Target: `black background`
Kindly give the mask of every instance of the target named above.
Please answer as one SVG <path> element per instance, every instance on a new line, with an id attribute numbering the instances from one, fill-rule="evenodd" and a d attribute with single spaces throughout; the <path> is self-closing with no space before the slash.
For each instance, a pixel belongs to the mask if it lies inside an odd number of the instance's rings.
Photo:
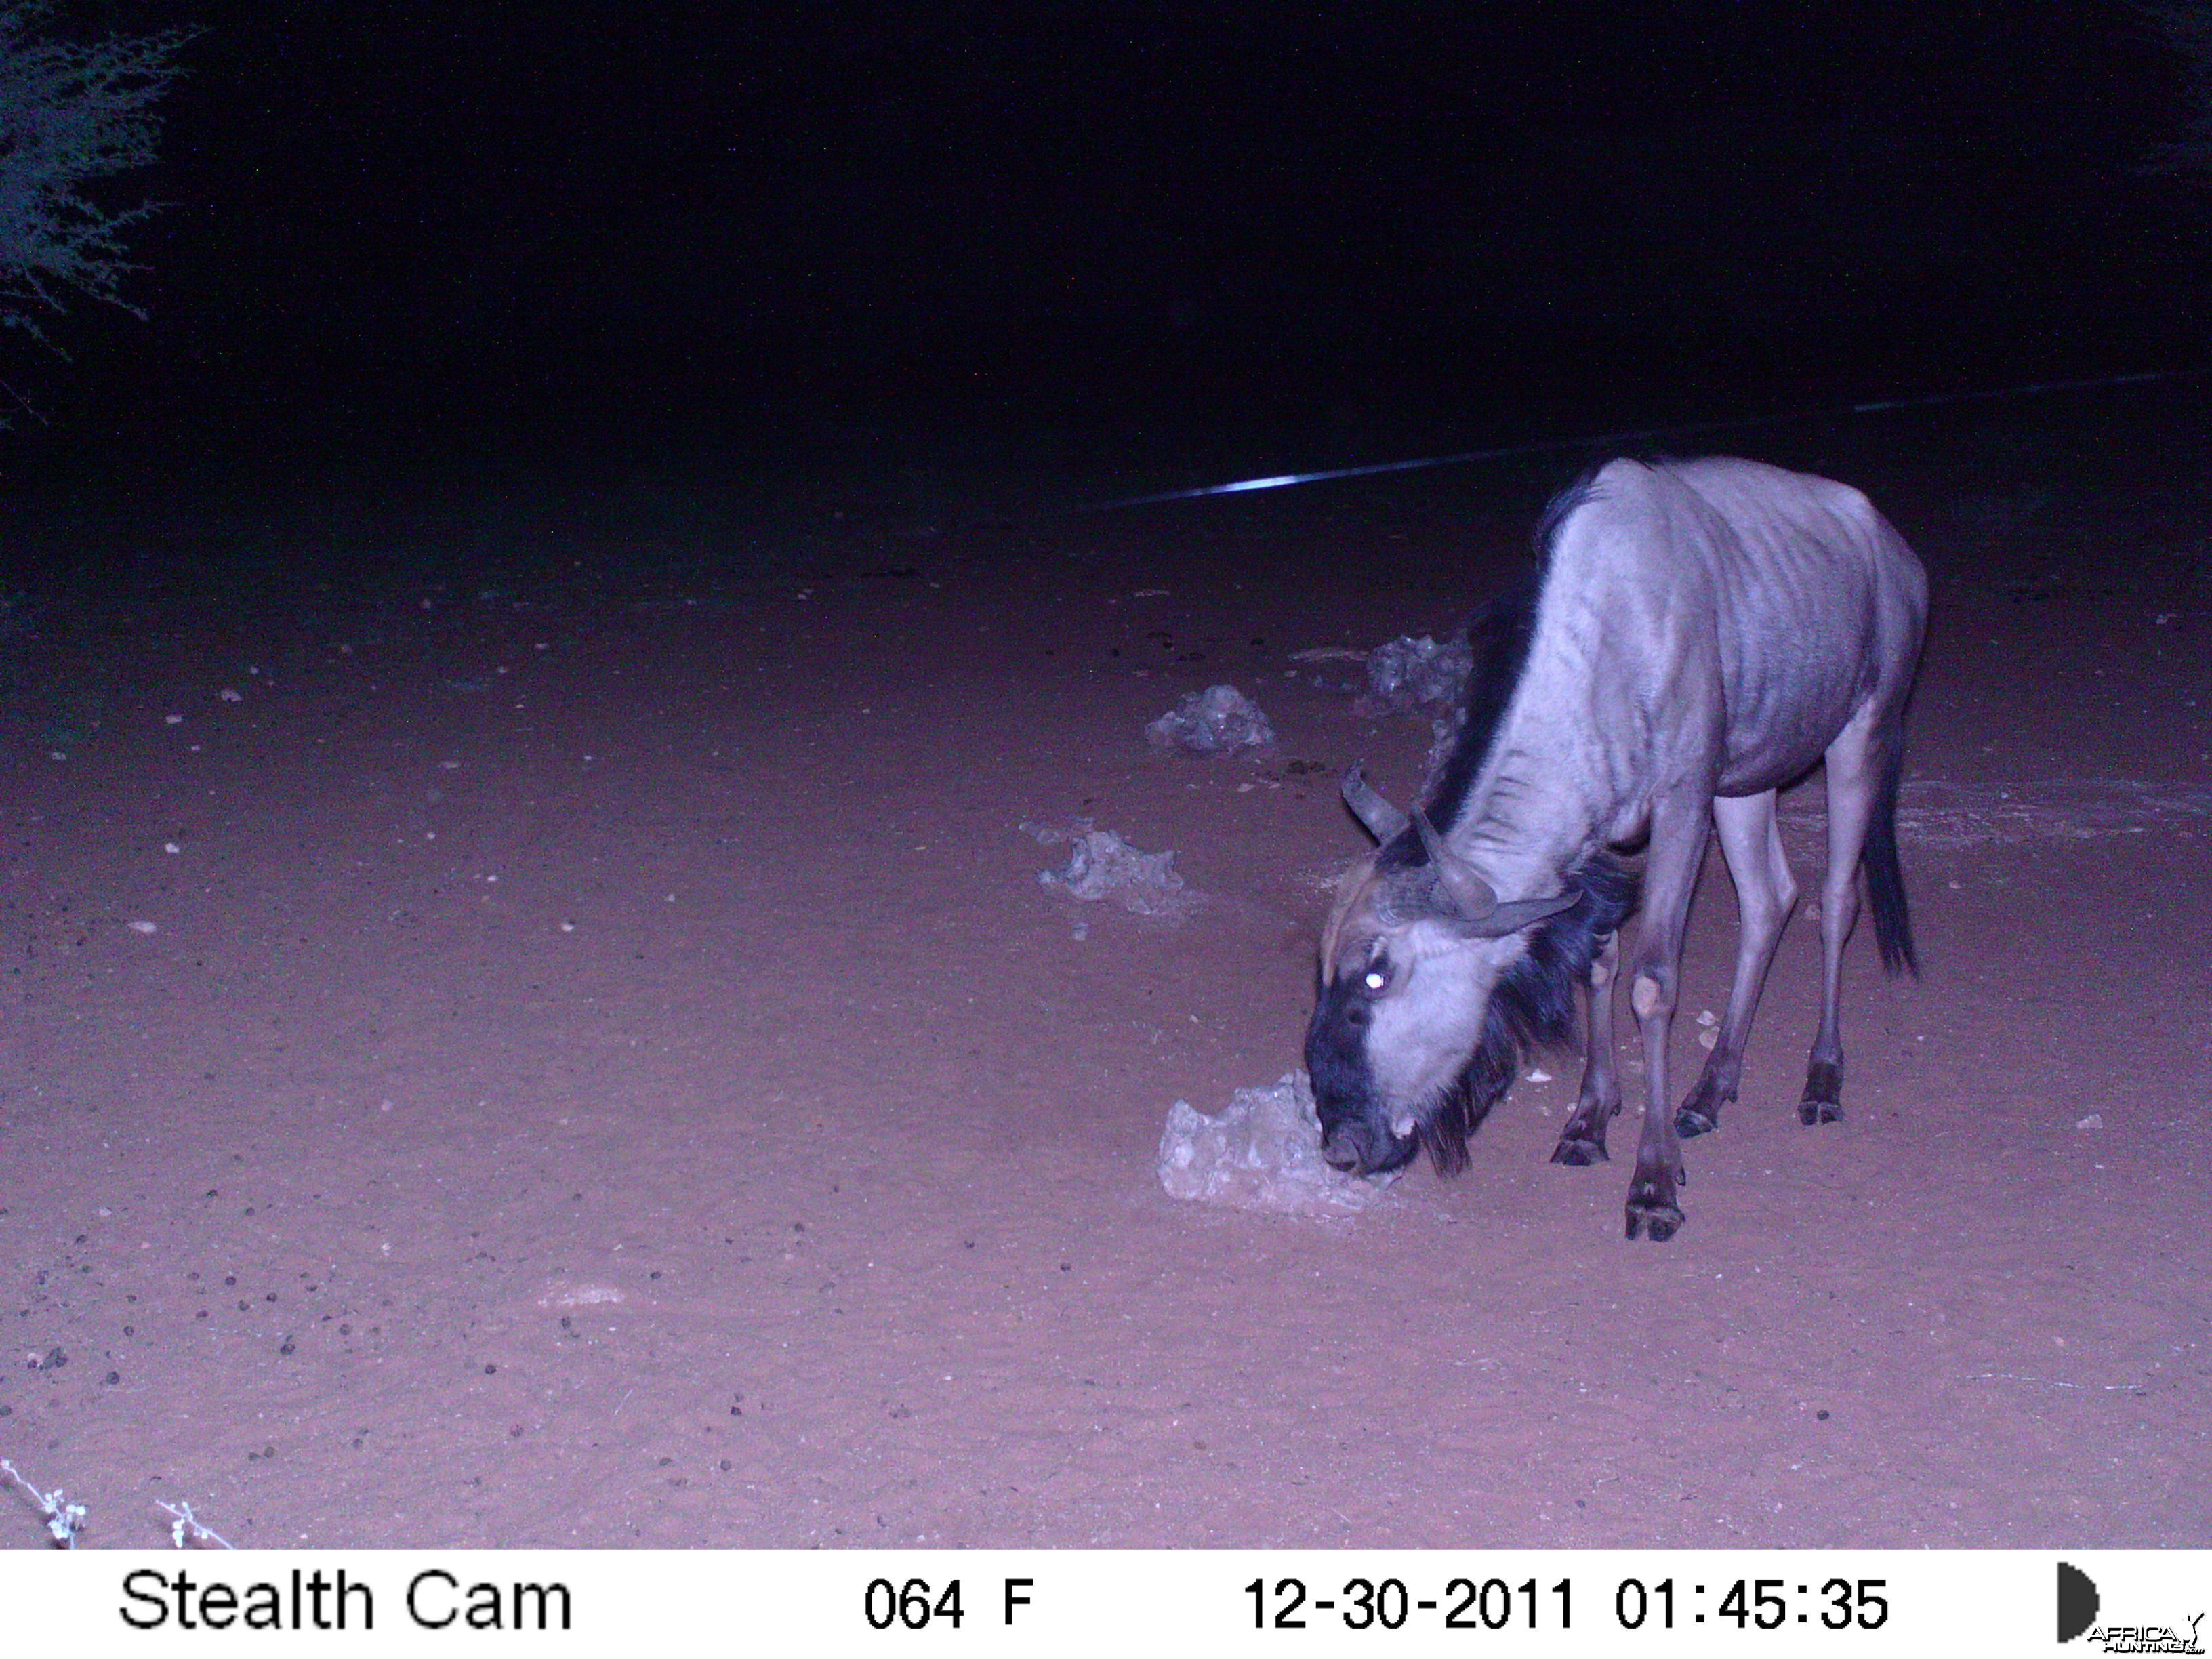
<path id="1" fill-rule="evenodd" d="M 158 167 L 129 183 L 169 204 L 136 239 L 144 323 L 86 301 L 52 326 L 72 361 L 46 361 L 11 335 L 7 371 L 49 414 L 0 441 L 12 469 L 121 455 L 589 448 L 641 453 L 814 422 L 1115 433 L 1139 425 L 1260 430 L 1273 423 L 1359 433 L 1508 436 L 2191 363 L 2203 354 L 2198 182 L 2144 165 L 2185 120 L 2182 65 L 2135 9 L 2100 4 L 1238 6 L 1153 4 L 309 4 L 209 0 L 188 7 L 72 5 L 54 23 L 76 36 L 192 24 Z"/>

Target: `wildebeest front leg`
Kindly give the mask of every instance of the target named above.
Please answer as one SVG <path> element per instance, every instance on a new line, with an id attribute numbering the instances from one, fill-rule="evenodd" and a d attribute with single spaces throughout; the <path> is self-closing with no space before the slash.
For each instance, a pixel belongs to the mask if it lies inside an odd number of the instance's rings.
<path id="1" fill-rule="evenodd" d="M 1609 1160 L 1605 1141 L 1609 1122 L 1621 1110 L 1621 1093 L 1613 1063 L 1613 988 L 1619 954 L 1617 936 L 1609 936 L 1590 968 L 1586 989 L 1587 1040 L 1586 1060 L 1577 1109 L 1563 1129 L 1550 1160 L 1559 1164 L 1583 1167 Z"/>
<path id="2" fill-rule="evenodd" d="M 1775 819 L 1776 792 L 1769 791 L 1755 796 L 1714 800 L 1713 818 L 1737 895 L 1740 920 L 1739 945 L 1731 993 L 1717 1041 L 1699 1078 L 1675 1115 L 1677 1135 L 1690 1138 L 1717 1129 L 1722 1105 L 1737 1098 L 1745 1048 L 1765 978 L 1797 896 Z"/>
<path id="3" fill-rule="evenodd" d="M 1680 965 L 1687 914 L 1711 823 L 1710 791 L 1698 788 L 1662 799 L 1653 805 L 1643 913 L 1631 988 L 1631 1006 L 1638 1022 L 1647 1074 L 1647 1096 L 1635 1170 L 1626 1204 L 1626 1237 L 1636 1238 L 1640 1231 L 1656 1243 L 1670 1239 L 1685 1218 L 1676 1201 L 1676 1190 L 1684 1177 L 1668 1081 L 1668 1054 L 1671 1019 L 1677 1001 Z"/>

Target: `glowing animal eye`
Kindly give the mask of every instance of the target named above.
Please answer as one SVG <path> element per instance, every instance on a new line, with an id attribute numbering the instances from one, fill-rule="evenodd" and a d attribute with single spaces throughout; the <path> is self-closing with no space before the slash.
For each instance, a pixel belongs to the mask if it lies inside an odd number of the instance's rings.
<path id="1" fill-rule="evenodd" d="M 1364 976 L 1364 983 L 1370 990 L 1381 990 L 1387 983 L 1387 975 L 1380 969 L 1370 969 Z"/>

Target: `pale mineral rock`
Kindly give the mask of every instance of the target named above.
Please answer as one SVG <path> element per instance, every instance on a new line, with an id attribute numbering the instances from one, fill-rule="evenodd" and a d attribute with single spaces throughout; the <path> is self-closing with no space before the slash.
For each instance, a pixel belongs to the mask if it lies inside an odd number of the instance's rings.
<path id="1" fill-rule="evenodd" d="M 1364 700 L 1370 712 L 1451 714 L 1460 709 L 1473 664 L 1473 648 L 1462 639 L 1440 642 L 1431 637 L 1401 636 L 1375 648 L 1366 658 L 1369 685 Z"/>
<path id="2" fill-rule="evenodd" d="M 1266 715 L 1231 684 L 1218 684 L 1185 696 L 1176 708 L 1146 727 L 1148 740 L 1155 746 L 1203 755 L 1231 754 L 1246 748 L 1264 746 L 1275 742 L 1275 732 Z"/>
<path id="3" fill-rule="evenodd" d="M 1063 870 L 1039 872 L 1038 882 L 1048 889 L 1084 902 L 1113 902 L 1138 915 L 1157 917 L 1187 917 L 1197 901 L 1173 866 L 1173 851 L 1149 854 L 1138 851 L 1114 831 L 1085 825 L 1064 833 L 1027 824 L 1023 827 L 1042 843 L 1064 838 L 1072 842 L 1067 865 Z"/>
<path id="4" fill-rule="evenodd" d="M 1238 1089 L 1225 1110 L 1209 1117 L 1178 1099 L 1170 1110 L 1159 1147 L 1157 1168 L 1164 1188 L 1173 1197 L 1218 1203 L 1238 1208 L 1309 1216 L 1341 1216 L 1357 1213 L 1379 1200 L 1396 1175 L 1367 1177 L 1346 1175 L 1329 1167 L 1322 1158 L 1319 1121 L 1306 1073 L 1292 1071 L 1272 1086 Z"/>

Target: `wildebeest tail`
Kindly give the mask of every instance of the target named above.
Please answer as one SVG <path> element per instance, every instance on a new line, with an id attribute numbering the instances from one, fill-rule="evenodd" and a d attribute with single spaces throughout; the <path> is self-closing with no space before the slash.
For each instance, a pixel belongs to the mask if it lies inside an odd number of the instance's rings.
<path id="1" fill-rule="evenodd" d="M 1896 817 L 1904 756 L 1901 731 L 1892 739 L 1864 845 L 1863 863 L 1877 945 L 1884 968 L 1891 975 L 1907 970 L 1916 978 L 1919 976 L 1897 837 Z"/>

